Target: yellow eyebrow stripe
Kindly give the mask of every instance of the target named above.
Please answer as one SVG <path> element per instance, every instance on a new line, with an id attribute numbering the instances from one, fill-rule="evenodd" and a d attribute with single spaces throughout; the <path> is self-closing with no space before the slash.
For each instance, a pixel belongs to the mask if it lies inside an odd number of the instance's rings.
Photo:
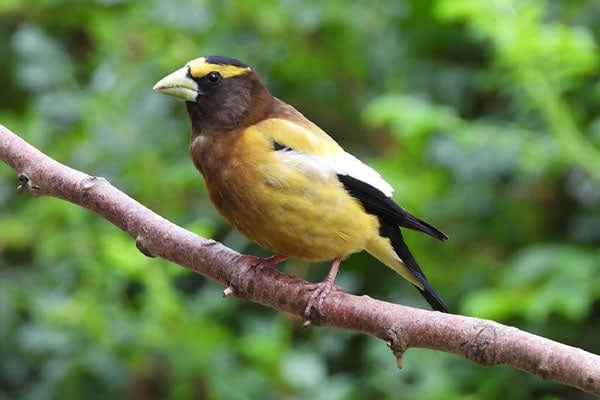
<path id="1" fill-rule="evenodd" d="M 190 69 L 190 73 L 193 78 L 200 78 L 206 75 L 210 72 L 215 71 L 219 72 L 223 78 L 228 78 L 238 76 L 246 73 L 252 70 L 248 67 L 242 67 L 231 65 L 216 64 L 212 64 L 207 62 L 205 57 L 201 57 L 190 61 L 186 64 Z"/>

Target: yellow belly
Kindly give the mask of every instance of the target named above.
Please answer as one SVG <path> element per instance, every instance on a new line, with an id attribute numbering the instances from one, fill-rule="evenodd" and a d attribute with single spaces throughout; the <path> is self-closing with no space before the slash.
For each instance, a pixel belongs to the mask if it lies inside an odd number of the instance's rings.
<path id="1" fill-rule="evenodd" d="M 379 231 L 377 218 L 366 213 L 360 204 L 347 193 L 335 175 L 326 177 L 294 165 L 282 165 L 270 154 L 254 154 L 252 158 L 241 156 L 234 153 L 229 155 L 228 161 L 209 171 L 205 171 L 205 182 L 211 199 L 218 210 L 234 228 L 262 247 L 279 254 L 310 261 L 324 261 L 346 256 L 364 249 L 367 242 Z"/>
<path id="2" fill-rule="evenodd" d="M 233 227 L 262 247 L 278 254 L 309 261 L 324 261 L 346 257 L 353 253 L 365 250 L 416 285 L 422 288 L 421 284 L 406 267 L 395 251 L 390 240 L 379 235 L 379 222 L 376 216 L 366 213 L 362 205 L 346 191 L 334 171 L 328 169 L 327 164 L 319 161 L 342 149 L 326 142 L 322 143 L 303 131 L 297 132 L 289 127 L 285 137 L 281 137 L 281 124 L 267 121 L 243 130 L 236 130 L 220 136 L 197 137 L 190 143 L 190 153 L 195 164 L 204 176 L 209 195 L 218 210 Z M 294 150 L 275 151 L 274 144 L 279 139 Z"/>
<path id="3" fill-rule="evenodd" d="M 377 222 L 376 218 L 365 213 L 361 206 L 342 189 L 341 185 L 310 182 L 306 179 L 296 179 L 293 186 L 277 187 L 263 179 L 251 185 L 239 178 L 235 189 L 223 187 L 209 178 L 206 182 L 211 198 L 219 211 L 228 221 L 235 228 L 262 247 L 279 254 L 312 261 L 323 261 L 341 257 L 363 250 L 366 244 L 376 230 Z M 239 187 L 249 188 L 241 193 Z"/>

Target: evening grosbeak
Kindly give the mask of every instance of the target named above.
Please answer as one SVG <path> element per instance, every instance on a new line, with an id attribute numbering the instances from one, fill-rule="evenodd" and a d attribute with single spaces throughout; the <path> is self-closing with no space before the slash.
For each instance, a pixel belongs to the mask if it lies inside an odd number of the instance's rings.
<path id="1" fill-rule="evenodd" d="M 406 211 L 392 200 L 393 188 L 374 170 L 344 150 L 328 135 L 294 108 L 272 95 L 248 65 L 236 59 L 214 55 L 195 59 L 157 82 L 153 90 L 184 100 L 192 127 L 189 150 L 192 160 L 203 176 L 210 198 L 218 210 L 232 226 L 262 247 L 278 254 L 264 261 L 272 266 L 289 257 L 315 262 L 334 260 L 329 273 L 323 282 L 312 287 L 314 291 L 305 312 L 306 319 L 314 307 L 319 313 L 323 302 L 330 292 L 341 261 L 353 253 L 365 250 L 413 284 L 435 310 L 447 312 L 447 308 L 432 288 L 404 241 L 400 227 L 421 231 L 443 241 L 448 237 L 436 228 Z"/>

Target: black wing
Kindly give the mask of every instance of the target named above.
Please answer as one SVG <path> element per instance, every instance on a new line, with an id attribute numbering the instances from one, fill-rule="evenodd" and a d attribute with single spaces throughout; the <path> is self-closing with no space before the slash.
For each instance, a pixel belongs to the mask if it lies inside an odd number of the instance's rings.
<path id="1" fill-rule="evenodd" d="M 376 188 L 362 181 L 347 175 L 340 175 L 337 177 L 342 183 L 347 191 L 354 197 L 359 200 L 367 212 L 382 218 L 390 224 L 422 232 L 440 240 L 447 240 L 448 236 L 430 224 L 414 216 L 402 208 L 392 199 Z"/>
<path id="2" fill-rule="evenodd" d="M 399 226 L 423 232 L 441 240 L 449 239 L 446 235 L 428 223 L 414 216 L 395 203 L 392 199 L 376 188 L 351 176 L 339 174 L 338 178 L 342 183 L 347 191 L 362 204 L 366 212 L 378 217 L 380 225 L 380 235 L 389 238 L 393 248 L 408 269 L 421 284 L 423 288 L 416 287 L 421 294 L 435 311 L 448 312 L 447 308 L 428 282 L 423 272 L 414 258 L 403 239 Z"/>

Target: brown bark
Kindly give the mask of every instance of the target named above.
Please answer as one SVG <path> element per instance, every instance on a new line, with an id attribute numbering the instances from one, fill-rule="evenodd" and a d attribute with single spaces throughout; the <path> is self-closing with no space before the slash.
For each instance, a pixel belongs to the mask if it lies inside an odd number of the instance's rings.
<path id="1" fill-rule="evenodd" d="M 34 196 L 53 196 L 87 208 L 108 220 L 135 239 L 137 247 L 146 255 L 162 257 L 227 286 L 224 293 L 229 294 L 301 317 L 312 292 L 306 290 L 307 282 L 269 268 L 252 268 L 240 278 L 240 272 L 248 266 L 248 259 L 219 243 L 196 235 L 164 219 L 114 187 L 105 179 L 88 175 L 61 164 L 45 155 L 0 124 L 0 159 L 16 171 L 19 181 L 18 193 L 29 193 Z M 313 324 L 345 329 L 381 338 L 389 344 L 401 367 L 402 354 L 410 347 L 421 347 L 463 355 L 474 362 L 487 366 L 501 364 L 532 373 L 542 378 L 569 385 L 590 393 L 600 394 L 600 356 L 488 320 L 423 310 L 376 300 L 366 296 L 355 296 L 334 290 L 323 304 L 323 316 L 313 315 Z"/>

